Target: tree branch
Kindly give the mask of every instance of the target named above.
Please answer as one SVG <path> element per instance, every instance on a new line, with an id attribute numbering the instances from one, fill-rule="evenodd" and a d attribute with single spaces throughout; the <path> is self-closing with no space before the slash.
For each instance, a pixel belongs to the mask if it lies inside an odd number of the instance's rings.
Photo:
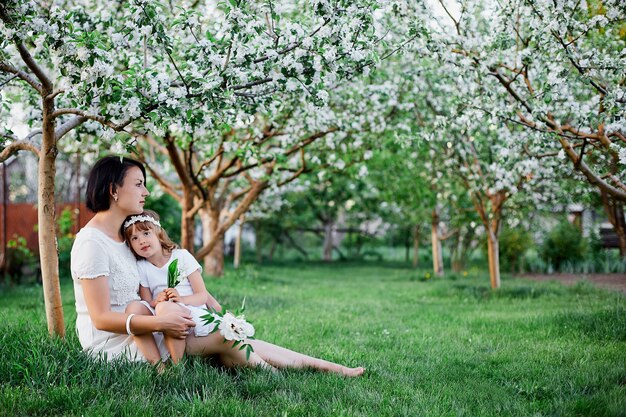
<path id="1" fill-rule="evenodd" d="M 159 106 L 159 104 L 154 103 L 149 105 L 144 109 L 139 117 L 135 118 L 130 118 L 121 122 L 117 123 L 107 120 L 104 116 L 96 114 L 92 114 L 82 110 L 74 108 L 62 108 L 58 109 L 49 116 L 53 118 L 68 114 L 72 114 L 83 117 L 89 120 L 93 120 L 101 124 L 101 125 L 109 127 L 116 131 L 121 131 L 132 122 L 142 117 Z"/>
<path id="2" fill-rule="evenodd" d="M 0 62 L 0 71 L 13 74 L 30 85 L 41 95 L 43 95 L 43 88 L 41 83 L 25 72 L 18 69 L 4 62 Z"/>
<path id="3" fill-rule="evenodd" d="M 5 147 L 0 153 L 0 161 L 6 161 L 9 157 L 22 150 L 26 150 L 32 152 L 39 159 L 39 151 L 32 143 L 24 141 L 18 141 L 12 143 Z"/>
<path id="4" fill-rule="evenodd" d="M 55 132 L 55 137 L 57 141 L 67 133 L 78 126 L 85 122 L 88 118 L 77 116 L 58 126 Z"/>
<path id="5" fill-rule="evenodd" d="M 326 131 L 320 132 L 310 136 L 301 142 L 299 144 L 295 145 L 284 153 L 285 156 L 289 156 L 308 145 L 318 139 L 330 133 L 335 132 L 339 130 L 336 126 Z"/>
<path id="6" fill-rule="evenodd" d="M 35 61 L 23 44 L 20 42 L 16 42 L 16 46 L 24 62 L 40 81 L 42 86 L 42 92 L 47 89 L 47 91 L 52 90 L 52 83 L 49 78 L 39 66 Z"/>
<path id="7" fill-rule="evenodd" d="M 227 229 L 234 224 L 241 214 L 245 213 L 253 202 L 257 199 L 260 194 L 267 186 L 267 181 L 261 181 L 256 183 L 242 201 L 238 204 L 236 208 L 211 236 L 211 240 L 194 255 L 199 259 L 203 258 L 211 252 Z"/>

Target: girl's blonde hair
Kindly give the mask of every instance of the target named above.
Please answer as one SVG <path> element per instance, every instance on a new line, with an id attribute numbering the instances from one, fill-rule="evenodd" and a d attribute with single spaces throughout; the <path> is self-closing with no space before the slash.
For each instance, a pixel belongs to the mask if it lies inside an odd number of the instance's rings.
<path id="1" fill-rule="evenodd" d="M 175 249 L 179 248 L 179 245 L 172 241 L 167 234 L 167 232 L 161 227 L 149 221 L 136 221 L 126 228 L 124 230 L 124 235 L 126 243 L 130 248 L 135 257 L 140 260 L 145 258 L 137 254 L 132 247 L 129 240 L 133 233 L 149 230 L 153 231 L 156 235 L 161 245 L 163 252 L 170 253 Z M 158 214 L 151 210 L 144 210 L 141 214 L 129 216 L 125 219 L 124 224 L 136 216 L 148 216 L 154 219 L 158 222 L 160 218 Z"/>

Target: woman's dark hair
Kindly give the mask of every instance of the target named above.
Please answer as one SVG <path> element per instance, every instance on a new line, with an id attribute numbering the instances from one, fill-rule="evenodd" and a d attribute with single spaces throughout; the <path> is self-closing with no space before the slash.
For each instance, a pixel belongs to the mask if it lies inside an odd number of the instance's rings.
<path id="1" fill-rule="evenodd" d="M 146 179 L 146 173 L 144 165 L 140 162 L 131 158 L 113 155 L 102 158 L 95 163 L 89 175 L 86 192 L 86 205 L 88 209 L 95 213 L 108 210 L 110 207 L 110 193 L 111 185 L 114 192 L 118 186 L 123 186 L 123 181 L 127 171 L 133 167 L 138 167 Z"/>

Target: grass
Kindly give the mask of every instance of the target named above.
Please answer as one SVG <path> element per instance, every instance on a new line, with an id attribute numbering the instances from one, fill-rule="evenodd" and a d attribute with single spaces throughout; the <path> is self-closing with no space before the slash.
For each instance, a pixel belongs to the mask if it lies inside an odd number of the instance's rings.
<path id="1" fill-rule="evenodd" d="M 367 367 L 366 377 L 351 379 L 308 371 L 282 371 L 276 375 L 260 370 L 224 371 L 199 358 L 188 358 L 183 365 L 159 375 L 146 364 L 100 363 L 81 353 L 74 331 L 73 290 L 70 282 L 64 282 L 62 290 L 68 335 L 65 341 L 47 337 L 41 287 L 3 289 L 0 299 L 0 415 L 22 416 L 55 415 L 97 416 L 122 415 L 262 416 L 266 415 L 309 416 L 622 416 L 626 415 L 626 297 L 583 284 L 572 287 L 505 278 L 499 292 L 490 291 L 485 273 L 424 280 L 424 271 L 415 272 L 396 264 L 307 263 L 244 267 L 219 280 L 206 279 L 210 291 L 227 307 L 236 308 L 246 295 L 246 313 L 256 326 L 258 337 L 309 354 L 350 365 Z"/>

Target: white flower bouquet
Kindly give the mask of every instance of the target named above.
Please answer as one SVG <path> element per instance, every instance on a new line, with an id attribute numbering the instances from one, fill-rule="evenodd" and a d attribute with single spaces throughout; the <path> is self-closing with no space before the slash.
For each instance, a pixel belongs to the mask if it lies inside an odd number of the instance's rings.
<path id="1" fill-rule="evenodd" d="M 249 360 L 250 354 L 254 351 L 252 346 L 245 341 L 254 339 L 255 330 L 252 324 L 248 322 L 243 314 L 245 307 L 245 298 L 241 309 L 233 313 L 229 312 L 224 309 L 220 312 L 212 310 L 207 310 L 208 314 L 201 316 L 207 324 L 213 323 L 216 325 L 210 333 L 220 332 L 225 342 L 234 340 L 233 347 L 239 346 L 239 350 L 246 350 L 246 359 Z"/>

